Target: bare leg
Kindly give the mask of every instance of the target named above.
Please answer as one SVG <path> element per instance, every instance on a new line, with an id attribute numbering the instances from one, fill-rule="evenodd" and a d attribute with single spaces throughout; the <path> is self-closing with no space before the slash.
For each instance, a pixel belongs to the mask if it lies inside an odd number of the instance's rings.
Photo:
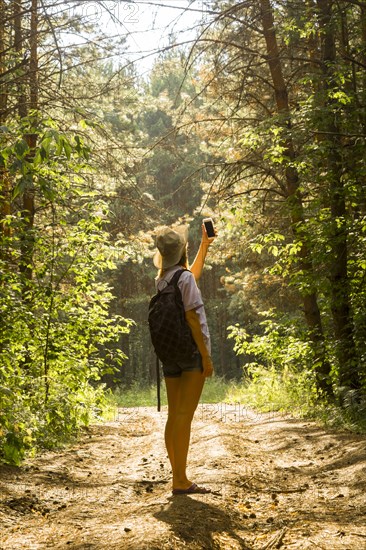
<path id="1" fill-rule="evenodd" d="M 179 399 L 181 381 L 180 377 L 175 378 L 171 377 L 171 378 L 166 377 L 165 382 L 167 391 L 168 407 L 168 416 L 165 428 L 165 443 L 168 455 L 172 470 L 174 473 L 175 465 L 174 457 L 173 436 L 174 425 Z"/>
<path id="2" fill-rule="evenodd" d="M 168 398 L 168 418 L 165 431 L 165 439 L 168 455 L 171 463 L 173 475 L 173 489 L 185 489 L 191 486 L 192 482 L 187 478 L 186 473 L 187 457 L 189 448 L 191 425 L 194 413 L 197 407 L 205 379 L 201 372 L 197 371 L 191 372 L 183 372 L 181 378 L 165 378 Z"/>

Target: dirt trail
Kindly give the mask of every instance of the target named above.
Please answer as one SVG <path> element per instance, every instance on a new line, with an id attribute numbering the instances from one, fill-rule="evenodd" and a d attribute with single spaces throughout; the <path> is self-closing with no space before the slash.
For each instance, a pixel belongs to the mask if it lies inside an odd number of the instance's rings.
<path id="1" fill-rule="evenodd" d="M 189 473 L 192 479 L 213 489 L 211 495 L 171 496 L 170 474 L 163 444 L 163 433 L 166 411 L 159 413 L 150 408 L 122 409 L 115 421 L 90 427 L 75 445 L 60 452 L 45 453 L 20 468 L 0 467 L 0 548 L 4 550 L 32 549 L 134 549 L 138 550 L 189 549 L 335 549 L 366 550 L 366 437 L 327 431 L 314 424 L 276 415 L 256 415 L 237 406 L 221 405 L 200 405 L 193 428 Z"/>

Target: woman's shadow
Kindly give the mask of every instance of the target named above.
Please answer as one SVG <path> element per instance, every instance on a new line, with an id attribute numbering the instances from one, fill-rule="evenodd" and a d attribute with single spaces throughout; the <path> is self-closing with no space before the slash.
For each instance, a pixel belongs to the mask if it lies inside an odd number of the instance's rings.
<path id="1" fill-rule="evenodd" d="M 188 543 L 196 542 L 200 544 L 199 548 L 206 549 L 218 548 L 218 540 L 215 540 L 215 534 L 220 534 L 227 539 L 231 538 L 231 543 L 236 542 L 238 548 L 249 550 L 249 545 L 235 531 L 243 528 L 243 523 L 238 513 L 233 510 L 230 515 L 220 508 L 195 499 L 185 495 L 170 497 L 168 506 L 163 507 L 153 515 L 159 520 L 168 523 L 176 536 Z"/>

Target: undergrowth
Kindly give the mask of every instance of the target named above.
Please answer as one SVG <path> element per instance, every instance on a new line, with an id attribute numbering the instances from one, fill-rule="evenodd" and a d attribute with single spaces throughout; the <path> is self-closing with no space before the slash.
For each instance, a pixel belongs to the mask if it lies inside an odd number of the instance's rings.
<path id="1" fill-rule="evenodd" d="M 214 377 L 206 381 L 200 403 L 217 403 L 238 404 L 254 411 L 265 413 L 281 413 L 318 422 L 325 426 L 340 429 L 345 429 L 358 433 L 366 433 L 366 401 L 357 402 L 350 396 L 344 402 L 342 408 L 334 403 L 328 403 L 318 400 L 314 391 L 310 380 L 305 380 L 303 375 L 287 371 L 277 372 L 273 369 L 258 368 L 252 375 L 251 379 L 247 378 L 240 382 L 228 381 L 219 377 Z M 127 388 L 120 387 L 108 395 L 108 414 L 109 418 L 118 407 L 157 406 L 156 386 L 143 386 L 135 384 Z M 163 407 L 167 404 L 165 387 L 163 382 L 161 388 L 161 403 Z"/>
<path id="2" fill-rule="evenodd" d="M 120 386 L 108 395 L 107 400 L 109 407 L 133 407 L 156 406 L 157 402 L 157 389 L 156 385 L 143 385 L 135 383 L 127 387 Z M 234 382 L 230 382 L 218 377 L 213 377 L 206 380 L 200 401 L 203 403 L 216 403 L 225 401 L 227 395 L 231 388 L 235 387 Z M 165 384 L 161 383 L 161 402 L 162 406 L 167 405 L 167 399 L 166 395 Z"/>
<path id="3" fill-rule="evenodd" d="M 365 399 L 357 401 L 351 393 L 344 401 L 342 406 L 334 402 L 328 402 L 318 399 L 310 385 L 306 386 L 302 376 L 298 375 L 261 369 L 257 374 L 254 380 L 249 380 L 230 388 L 226 395 L 226 401 L 230 403 L 238 403 L 259 412 L 275 412 L 287 414 L 293 417 L 316 421 L 327 427 L 349 430 L 356 433 L 366 433 L 366 403 Z"/>

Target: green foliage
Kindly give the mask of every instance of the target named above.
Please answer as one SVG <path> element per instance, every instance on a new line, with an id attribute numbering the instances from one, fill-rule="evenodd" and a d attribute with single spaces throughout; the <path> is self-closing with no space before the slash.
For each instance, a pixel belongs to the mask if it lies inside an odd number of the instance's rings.
<path id="1" fill-rule="evenodd" d="M 277 320 L 273 311 L 261 312 L 266 319 L 260 323 L 262 330 L 260 334 L 255 334 L 251 336 L 242 328 L 238 325 L 229 327 L 229 337 L 235 341 L 234 350 L 238 355 L 244 355 L 254 357 L 255 361 L 248 363 L 246 367 L 247 375 L 251 377 L 255 376 L 256 369 L 265 367 L 267 368 L 285 372 L 301 372 L 305 378 L 311 379 L 311 368 L 314 359 L 312 353 L 311 343 L 307 339 L 305 333 L 300 338 L 301 328 L 301 324 L 294 318 L 288 319 L 282 318 Z"/>
<path id="2" fill-rule="evenodd" d="M 180 55 L 176 52 L 167 54 L 155 63 L 145 90 L 145 104 L 139 117 L 140 126 L 145 132 L 143 143 L 146 148 L 151 148 L 150 156 L 143 160 L 136 173 L 140 188 L 149 194 L 153 201 L 158 201 L 155 224 L 170 223 L 185 215 L 191 215 L 201 200 L 202 190 L 200 183 L 206 172 L 205 167 L 209 155 L 202 150 L 200 136 L 191 133 L 187 134 L 183 120 L 185 103 L 195 104 L 196 89 L 193 83 L 194 69 L 188 71 Z"/>
<path id="3" fill-rule="evenodd" d="M 229 327 L 229 338 L 234 339 L 234 348 L 237 354 L 245 358 L 242 383 L 231 388 L 226 395 L 226 401 L 241 403 L 258 411 L 270 412 L 275 411 L 316 420 L 328 426 L 346 428 L 356 432 L 364 432 L 366 428 L 366 402 L 357 391 L 349 391 L 344 394 L 342 402 L 338 406 L 318 397 L 315 371 L 315 363 L 312 347 L 297 321 L 284 318 L 277 320 L 273 312 L 262 313 L 267 318 L 261 324 L 263 328 L 263 333 L 250 336 L 245 330 L 237 325 Z"/>
<path id="4" fill-rule="evenodd" d="M 226 397 L 227 401 L 232 403 L 237 402 L 245 405 L 253 410 L 267 412 L 276 411 L 287 412 L 293 415 L 298 415 L 305 416 L 310 414 L 312 408 L 316 402 L 313 390 L 313 379 L 308 379 L 294 370 L 287 369 L 284 372 L 273 367 L 267 368 L 260 365 L 251 365 L 248 370 L 245 366 L 246 377 L 242 384 L 234 387 L 228 393 Z"/>
<path id="5" fill-rule="evenodd" d="M 222 176 L 213 188 L 219 195 L 225 235 L 222 242 L 227 272 L 222 278 L 229 297 L 230 310 L 248 333 L 247 360 L 251 349 L 259 355 L 262 366 L 276 365 L 276 371 L 298 360 L 288 337 L 288 318 L 296 318 L 297 329 L 292 336 L 299 344 L 315 348 L 319 372 L 318 383 L 332 378 L 333 390 L 338 394 L 338 385 L 348 385 L 365 393 L 366 372 L 365 353 L 365 281 L 363 265 L 365 245 L 362 227 L 365 215 L 365 195 L 364 186 L 365 118 L 359 107 L 365 100 L 365 71 L 361 56 L 365 48 L 364 18 L 358 7 L 350 5 L 342 11 L 329 2 L 329 19 L 311 3 L 268 3 L 269 15 L 274 17 L 275 36 L 270 35 L 259 6 L 244 4 L 237 8 L 240 15 L 236 25 L 231 24 L 225 13 L 226 4 L 219 2 L 220 20 L 202 32 L 205 39 L 212 40 L 212 46 L 196 47 L 194 52 L 203 58 L 200 74 L 205 101 L 195 121 L 210 118 L 217 123 L 203 125 L 199 129 L 223 165 Z M 274 342 L 260 322 L 260 311 L 270 308 L 277 310 L 281 338 Z M 262 63 L 264 51 L 274 56 L 274 41 L 279 50 L 276 64 Z M 306 348 L 305 357 L 299 357 L 298 365 L 308 371 L 311 356 Z M 273 355 L 262 348 L 274 346 Z M 260 23 L 254 28 L 252 24 L 254 19 Z M 302 321 L 300 306 L 305 314 Z"/>
<path id="6" fill-rule="evenodd" d="M 156 406 L 157 402 L 157 390 L 156 385 L 152 385 L 135 381 L 129 386 L 124 386 L 122 385 L 117 387 L 107 395 L 108 403 L 114 407 L 127 407 L 129 408 L 151 406 Z M 163 406 L 167 404 L 165 385 L 161 384 L 161 402 Z"/>
<path id="7" fill-rule="evenodd" d="M 78 174 L 87 168 L 86 161 L 88 148 L 83 145 L 80 136 L 68 137 L 59 133 L 56 129 L 45 124 L 38 132 L 37 146 L 31 155 L 15 131 L 7 134 L 2 148 L 5 167 L 14 178 L 13 200 L 30 188 L 37 198 L 41 210 L 32 229 L 16 211 L 5 219 L 7 230 L 0 233 L 0 310 L 1 314 L 0 351 L 0 394 L 2 405 L 0 412 L 0 456 L 7 462 L 19 464 L 26 452 L 33 452 L 40 446 L 52 447 L 74 435 L 81 424 L 87 424 L 99 415 L 103 401 L 103 387 L 99 382 L 103 374 L 116 371 L 126 357 L 119 347 L 121 336 L 128 332 L 131 322 L 118 315 L 110 315 L 110 308 L 113 296 L 109 285 L 101 280 L 101 273 L 114 267 L 109 258 L 108 235 L 104 227 L 104 220 L 108 213 L 107 205 L 85 189 L 83 180 Z M 28 267 L 33 275 L 29 279 L 20 268 L 24 252 L 24 242 L 28 242 Z"/>
<path id="8" fill-rule="evenodd" d="M 227 397 L 237 386 L 234 381 L 229 381 L 219 376 L 214 375 L 210 378 L 206 379 L 203 389 L 202 394 L 200 401 L 202 403 L 216 403 L 227 402 Z"/>
<path id="9" fill-rule="evenodd" d="M 312 378 L 307 379 L 299 372 L 282 371 L 273 368 L 255 367 L 252 379 L 246 378 L 242 384 L 230 386 L 224 401 L 230 403 L 238 403 L 258 414 L 262 412 L 267 413 L 283 414 L 315 421 L 327 427 L 350 430 L 357 433 L 366 433 L 366 402 L 359 403 L 355 395 L 349 394 L 342 407 L 336 405 L 317 398 L 314 392 L 314 382 Z"/>

